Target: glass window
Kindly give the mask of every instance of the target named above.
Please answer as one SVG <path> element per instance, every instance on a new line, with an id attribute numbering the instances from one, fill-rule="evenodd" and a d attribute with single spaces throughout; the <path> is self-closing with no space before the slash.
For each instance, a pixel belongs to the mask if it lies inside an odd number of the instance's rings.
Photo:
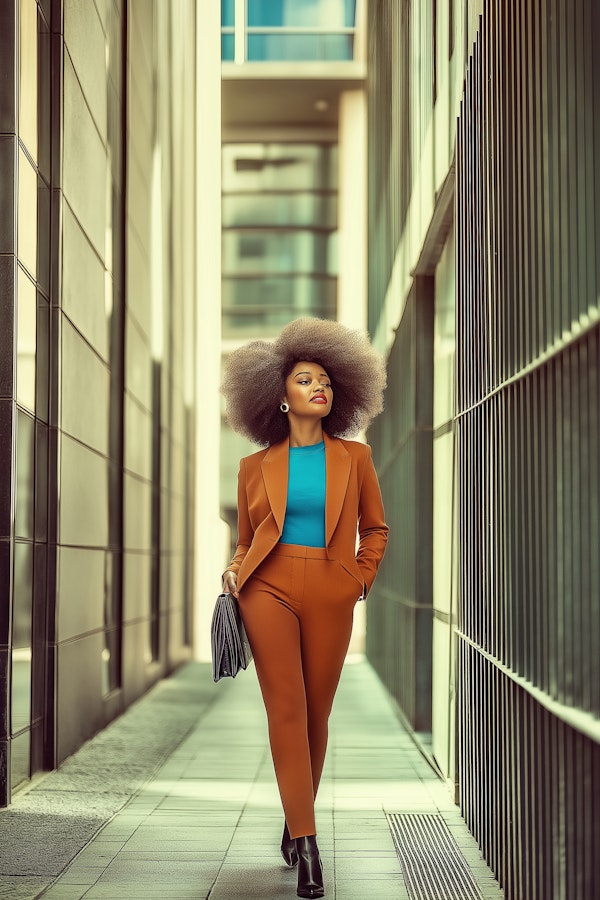
<path id="1" fill-rule="evenodd" d="M 121 558 L 120 554 L 108 552 L 105 555 L 105 574 L 104 578 L 105 590 L 104 619 L 104 647 L 102 653 L 102 690 L 105 695 L 118 687 L 121 683 L 121 659 L 120 598 Z"/>
<path id="2" fill-rule="evenodd" d="M 233 62 L 235 57 L 235 40 L 233 34 L 222 34 L 221 40 L 222 48 L 222 60 L 226 62 Z"/>
<path id="3" fill-rule="evenodd" d="M 326 28 L 355 27 L 355 0 L 248 0 L 247 4 L 248 26 L 253 27 L 321 27 Z"/>
<path id="4" fill-rule="evenodd" d="M 50 313 L 48 301 L 37 291 L 36 358 L 36 392 L 35 409 L 38 419 L 48 422 L 49 398 L 49 357 Z"/>
<path id="5" fill-rule="evenodd" d="M 34 489 L 34 419 L 23 411 L 17 410 L 17 477 L 15 523 L 16 537 L 33 539 Z"/>
<path id="6" fill-rule="evenodd" d="M 455 298 L 454 231 L 452 228 L 436 270 L 435 281 L 434 357 L 434 426 L 438 427 L 453 418 L 454 410 L 454 385 L 455 377 L 454 368 L 455 346 Z"/>
<path id="7" fill-rule="evenodd" d="M 336 234 L 305 231 L 261 231 L 256 229 L 248 231 L 226 231 L 223 236 L 223 271 L 227 274 L 237 273 L 242 274 L 285 273 L 305 273 L 336 274 Z"/>
<path id="8" fill-rule="evenodd" d="M 256 144 L 227 144 L 223 150 L 223 325 L 225 335 L 242 338 L 258 333 L 273 333 L 292 318 L 303 315 L 334 318 L 336 313 L 337 275 L 337 145 L 327 144 Z"/>
<path id="9" fill-rule="evenodd" d="M 19 167 L 18 178 L 18 226 L 17 230 L 18 238 L 18 257 L 22 264 L 26 267 L 33 277 L 36 277 L 37 261 L 37 223 L 38 201 L 38 178 L 37 173 L 24 152 L 20 149 L 18 163 Z"/>
<path id="10" fill-rule="evenodd" d="M 41 176 L 38 176 L 37 195 L 37 245 L 36 252 L 37 262 L 36 266 L 38 287 L 48 297 L 50 290 L 50 191 L 46 183 Z"/>
<path id="11" fill-rule="evenodd" d="M 17 327 L 17 402 L 33 412 L 35 408 L 36 385 L 35 381 L 36 365 L 36 290 L 35 286 L 19 266 L 18 271 Z"/>
<path id="12" fill-rule="evenodd" d="M 37 46 L 38 32 L 38 8 L 36 0 L 21 0 L 19 17 L 20 33 L 19 47 L 20 55 L 19 80 L 19 134 L 33 160 L 37 161 L 38 139 L 37 131 L 38 119 L 38 108 L 37 104 L 38 90 L 38 50 Z"/>
<path id="13" fill-rule="evenodd" d="M 247 16 L 246 32 L 243 36 L 247 46 L 247 61 L 344 61 L 353 59 L 356 12 L 356 0 L 247 0 L 246 12 Z M 222 0 L 221 11 L 222 33 L 222 60 L 230 61 L 234 60 L 234 26 L 240 29 L 244 28 L 244 22 L 235 22 L 235 0 Z"/>
<path id="14" fill-rule="evenodd" d="M 223 227 L 256 225 L 269 226 L 297 226 L 328 228 L 335 228 L 337 220 L 337 194 L 318 194 L 304 193 L 282 194 L 254 194 L 225 196 L 223 202 Z"/>
<path id="15" fill-rule="evenodd" d="M 38 15 L 38 113 L 37 121 L 38 129 L 38 164 L 39 170 L 48 183 L 50 180 L 51 102 L 51 79 L 47 76 L 51 69 L 51 39 L 48 27 L 40 11 Z"/>
<path id="16" fill-rule="evenodd" d="M 12 734 L 30 726 L 31 710 L 31 643 L 32 627 L 31 623 L 33 574 L 33 544 L 16 542 L 14 548 L 14 584 L 13 607 L 12 656 Z"/>
<path id="17" fill-rule="evenodd" d="M 266 328 L 275 330 L 292 319 L 305 314 L 326 318 L 334 318 L 336 313 L 336 300 L 337 282 L 335 278 L 299 275 L 291 277 L 270 276 L 257 278 L 223 278 L 223 309 L 225 333 L 229 335 L 262 331 Z"/>
<path id="18" fill-rule="evenodd" d="M 11 741 L 10 760 L 11 786 L 15 788 L 30 777 L 30 755 L 31 733 L 29 729 L 18 735 L 14 735 Z"/>
<path id="19" fill-rule="evenodd" d="M 225 193 L 240 192 L 261 192 L 267 190 L 277 190 L 282 192 L 330 189 L 337 189 L 337 147 L 333 145 L 287 144 L 229 144 L 223 150 L 223 189 Z"/>
<path id="20" fill-rule="evenodd" d="M 234 20 L 235 0 L 221 0 L 221 21 L 222 27 L 232 27 L 234 24 Z"/>
<path id="21" fill-rule="evenodd" d="M 249 33 L 247 39 L 247 52 L 249 61 L 345 61 L 353 60 L 354 44 L 354 35 L 342 34 L 281 34 Z"/>

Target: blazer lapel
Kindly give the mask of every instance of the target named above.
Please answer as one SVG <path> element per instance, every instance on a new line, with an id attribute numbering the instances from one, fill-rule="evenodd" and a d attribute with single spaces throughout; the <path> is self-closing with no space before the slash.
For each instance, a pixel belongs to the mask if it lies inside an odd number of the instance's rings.
<path id="1" fill-rule="evenodd" d="M 326 506 L 325 510 L 326 546 L 329 544 L 338 522 L 346 493 L 351 467 L 351 456 L 339 440 L 331 437 L 324 432 L 324 437 L 326 456 Z"/>
<path id="2" fill-rule="evenodd" d="M 262 475 L 269 503 L 280 534 L 283 528 L 287 499 L 288 471 L 289 465 L 288 455 L 289 445 L 289 438 L 269 448 L 261 463 Z"/>

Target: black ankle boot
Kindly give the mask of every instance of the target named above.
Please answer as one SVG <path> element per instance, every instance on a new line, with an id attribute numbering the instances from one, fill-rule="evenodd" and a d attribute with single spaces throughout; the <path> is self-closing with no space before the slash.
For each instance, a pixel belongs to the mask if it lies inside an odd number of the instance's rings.
<path id="1" fill-rule="evenodd" d="M 315 835 L 295 838 L 295 845 L 298 857 L 298 880 L 297 893 L 298 897 L 317 898 L 324 896 L 323 872 Z"/>
<path id="2" fill-rule="evenodd" d="M 298 855 L 296 849 L 295 840 L 290 837 L 289 830 L 286 822 L 284 822 L 284 827 L 281 845 L 281 854 L 287 866 L 294 868 L 298 862 Z"/>

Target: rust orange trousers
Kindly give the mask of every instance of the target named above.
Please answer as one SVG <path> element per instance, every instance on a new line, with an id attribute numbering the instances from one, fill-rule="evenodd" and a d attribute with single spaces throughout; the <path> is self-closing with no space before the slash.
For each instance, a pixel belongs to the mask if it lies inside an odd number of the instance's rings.
<path id="1" fill-rule="evenodd" d="M 360 584 L 336 561 L 327 559 L 326 549 L 294 545 L 278 544 L 242 587 L 239 593 L 239 606 L 252 650 L 258 678 L 267 714 L 271 752 L 286 821 L 292 838 L 316 833 L 314 803 L 324 764 L 328 735 L 328 720 L 351 635 L 354 605 L 360 593 Z"/>

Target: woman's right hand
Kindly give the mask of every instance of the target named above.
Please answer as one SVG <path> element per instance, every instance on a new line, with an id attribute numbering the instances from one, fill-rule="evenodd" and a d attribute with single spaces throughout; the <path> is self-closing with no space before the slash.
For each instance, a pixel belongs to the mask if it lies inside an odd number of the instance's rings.
<path id="1" fill-rule="evenodd" d="M 227 570 L 223 575 L 222 579 L 223 587 L 223 592 L 230 593 L 238 599 L 237 582 L 237 577 L 235 573 L 229 570 Z"/>

